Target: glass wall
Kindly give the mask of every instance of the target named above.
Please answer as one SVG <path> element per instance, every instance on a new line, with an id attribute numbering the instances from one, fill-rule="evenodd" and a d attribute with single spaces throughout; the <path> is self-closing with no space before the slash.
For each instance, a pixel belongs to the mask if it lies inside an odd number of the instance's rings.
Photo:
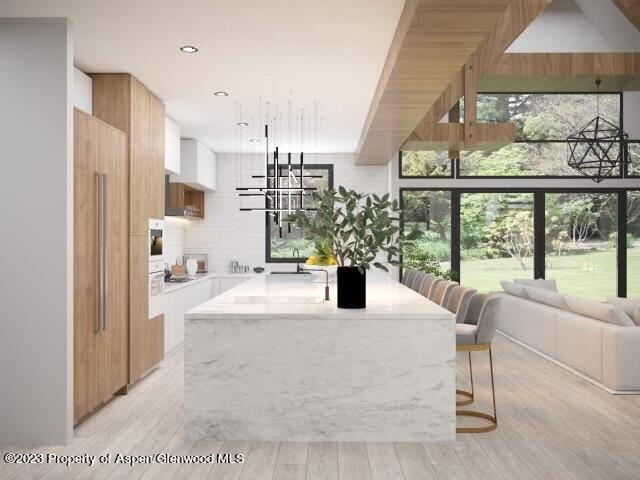
<path id="1" fill-rule="evenodd" d="M 452 162 L 449 158 L 448 152 L 444 151 L 400 151 L 400 177 L 452 177 Z"/>
<path id="2" fill-rule="evenodd" d="M 630 191 L 627 195 L 627 297 L 640 297 L 640 191 Z"/>
<path id="3" fill-rule="evenodd" d="M 559 291 L 593 299 L 604 300 L 609 296 L 615 296 L 617 291 L 617 193 L 546 193 L 545 198 L 545 242 L 546 250 L 545 265 L 546 279 L 556 279 Z"/>
<path id="4" fill-rule="evenodd" d="M 462 285 L 472 286 L 482 292 L 501 290 L 500 281 L 518 278 L 533 278 L 534 225 L 533 220 L 533 193 L 462 193 L 460 200 L 460 276 Z"/>
<path id="5" fill-rule="evenodd" d="M 599 101 L 599 112 L 602 117 L 619 126 L 621 121 L 621 95 L 606 93 L 598 95 L 591 93 L 501 93 L 493 94 L 486 93 L 478 95 L 478 122 L 507 122 L 516 124 L 516 143 L 510 144 L 495 152 L 462 152 L 460 160 L 460 176 L 576 176 L 581 175 L 567 165 L 567 135 L 583 127 L 596 116 Z"/>
<path id="6" fill-rule="evenodd" d="M 403 213 L 403 224 L 405 231 L 410 231 L 414 226 L 418 226 L 425 233 L 423 237 L 404 250 L 403 255 L 403 262 L 410 268 L 416 268 L 424 271 L 438 269 L 444 274 L 450 269 L 451 263 L 451 192 L 447 191 L 403 191 L 401 198 Z"/>

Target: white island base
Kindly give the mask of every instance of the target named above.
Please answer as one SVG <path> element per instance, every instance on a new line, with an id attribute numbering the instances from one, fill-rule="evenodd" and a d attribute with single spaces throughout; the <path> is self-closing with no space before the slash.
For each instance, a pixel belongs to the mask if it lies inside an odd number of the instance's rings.
<path id="1" fill-rule="evenodd" d="M 185 328 L 185 426 L 188 439 L 277 441 L 446 441 L 455 439 L 455 332 L 453 315 L 387 276 L 368 274 L 367 310 L 342 310 L 335 306 L 335 288 L 330 302 L 322 302 L 324 285 L 293 278 L 258 277 L 234 288 L 187 313 Z"/>

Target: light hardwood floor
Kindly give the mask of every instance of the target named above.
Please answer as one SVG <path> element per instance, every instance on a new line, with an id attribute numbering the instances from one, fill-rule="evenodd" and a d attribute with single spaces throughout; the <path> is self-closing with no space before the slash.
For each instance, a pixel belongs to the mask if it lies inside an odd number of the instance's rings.
<path id="1" fill-rule="evenodd" d="M 111 464 L 91 467 L 50 465 L 14 466 L 0 461 L 0 479 L 126 479 L 325 480 L 520 479 L 605 480 L 640 479 L 640 396 L 613 396 L 498 335 L 494 347 L 494 354 L 499 423 L 498 429 L 492 433 L 459 435 L 454 443 L 303 443 L 184 441 L 182 419 L 183 377 L 183 352 L 178 351 L 163 361 L 159 369 L 127 395 L 116 399 L 76 429 L 75 439 L 70 446 L 30 449 L 7 447 L 0 451 L 45 452 L 64 454 L 146 454 L 161 452 L 175 454 L 242 453 L 247 455 L 245 464 L 187 465 L 138 465 L 134 468 Z M 479 398 L 477 407 L 489 409 L 487 355 L 483 351 L 474 356 L 474 373 Z M 458 362 L 460 384 L 467 381 L 466 356 L 460 355 Z"/>

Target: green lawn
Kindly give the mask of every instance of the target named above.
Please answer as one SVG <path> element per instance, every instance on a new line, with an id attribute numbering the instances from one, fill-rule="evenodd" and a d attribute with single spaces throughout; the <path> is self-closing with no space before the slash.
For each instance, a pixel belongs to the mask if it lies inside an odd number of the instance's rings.
<path id="1" fill-rule="evenodd" d="M 546 270 L 546 278 L 557 280 L 559 292 L 601 300 L 616 294 L 616 249 L 612 249 L 582 254 L 564 255 L 560 257 L 552 256 L 550 265 Z M 516 260 L 506 258 L 500 259 L 461 261 L 461 279 L 463 285 L 476 287 L 480 291 L 502 290 L 500 286 L 500 280 L 512 280 L 516 278 L 533 278 L 532 261 L 528 261 L 529 267 L 526 271 L 521 270 Z M 640 252 L 640 248 L 628 249 L 628 296 L 640 296 Z"/>

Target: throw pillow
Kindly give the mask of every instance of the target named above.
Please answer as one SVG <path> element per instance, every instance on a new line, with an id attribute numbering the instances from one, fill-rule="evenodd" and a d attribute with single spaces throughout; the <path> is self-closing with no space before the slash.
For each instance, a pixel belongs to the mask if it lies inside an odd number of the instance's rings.
<path id="1" fill-rule="evenodd" d="M 517 284 L 535 288 L 548 290 L 550 291 L 557 292 L 556 280 L 536 279 L 514 279 L 514 282 Z"/>
<path id="2" fill-rule="evenodd" d="M 632 319 L 640 302 L 640 298 L 630 298 L 612 297 L 607 298 L 607 303 L 620 308 Z"/>
<path id="3" fill-rule="evenodd" d="M 634 322 L 621 308 L 603 302 L 599 302 L 569 295 L 563 295 L 570 311 L 575 313 L 619 326 L 635 326 Z"/>
<path id="4" fill-rule="evenodd" d="M 512 295 L 524 298 L 528 298 L 528 297 L 525 291 L 525 287 L 521 285 L 516 284 L 516 283 L 503 280 L 500 283 L 502 287 L 504 292 Z"/>
<path id="5" fill-rule="evenodd" d="M 550 306 L 563 310 L 568 310 L 568 306 L 565 301 L 564 297 L 556 292 L 540 288 L 532 287 L 524 287 L 526 293 L 531 300 Z"/>

